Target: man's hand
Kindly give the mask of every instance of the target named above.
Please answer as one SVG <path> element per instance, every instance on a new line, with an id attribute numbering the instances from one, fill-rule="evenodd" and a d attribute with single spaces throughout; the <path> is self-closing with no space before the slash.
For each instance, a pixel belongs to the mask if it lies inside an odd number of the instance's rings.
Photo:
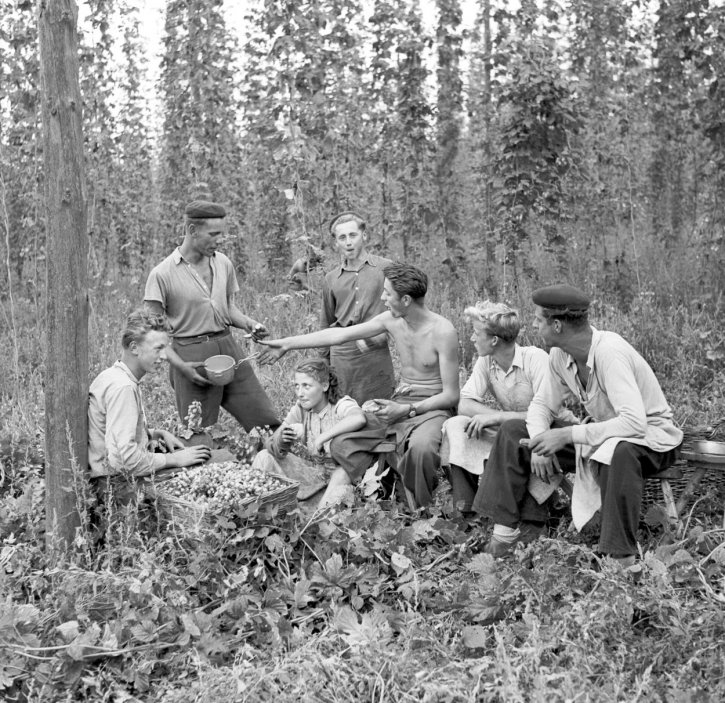
<path id="1" fill-rule="evenodd" d="M 496 414 L 478 414 L 471 417 L 465 431 L 467 438 L 479 438 L 487 427 L 496 426 L 501 424 Z"/>
<path id="2" fill-rule="evenodd" d="M 178 450 L 184 449 L 185 445 L 182 441 L 171 433 L 165 430 L 156 430 L 157 439 L 161 440 L 166 448 L 166 452 L 174 452 Z"/>
<path id="3" fill-rule="evenodd" d="M 211 456 L 211 449 L 206 446 L 193 446 L 174 452 L 168 456 L 167 462 L 167 466 L 186 467 L 191 466 L 208 461 Z"/>
<path id="4" fill-rule="evenodd" d="M 531 472 L 537 476 L 546 483 L 549 483 L 550 477 L 557 473 L 557 471 L 552 459 L 538 454 L 532 453 L 530 458 Z"/>
<path id="5" fill-rule="evenodd" d="M 558 451 L 567 445 L 572 443 L 572 432 L 571 427 L 564 427 L 547 430 L 537 435 L 533 438 L 529 440 L 527 445 L 531 451 L 545 457 L 551 457 Z"/>
<path id="6" fill-rule="evenodd" d="M 204 365 L 204 362 L 193 362 L 184 362 L 179 368 L 181 372 L 185 377 L 196 385 L 201 386 L 207 386 L 212 385 L 209 380 L 198 373 L 196 369 Z"/>
<path id="7" fill-rule="evenodd" d="M 263 340 L 259 339 L 257 343 L 266 347 L 260 354 L 257 360 L 259 364 L 266 365 L 271 365 L 277 361 L 289 351 L 284 345 L 284 341 L 280 339 L 272 340 Z"/>
<path id="8" fill-rule="evenodd" d="M 314 449 L 316 453 L 321 455 L 324 454 L 325 448 L 325 443 L 326 441 L 324 435 L 319 435 L 314 441 Z"/>
<path id="9" fill-rule="evenodd" d="M 378 406 L 376 410 L 371 410 L 375 415 L 383 420 L 386 424 L 391 424 L 406 417 L 410 410 L 410 405 L 398 403 L 394 401 L 386 399 L 380 399 L 376 398 L 373 402 Z"/>
<path id="10" fill-rule="evenodd" d="M 269 333 L 264 324 L 252 320 L 250 323 L 250 332 L 245 336 L 252 339 L 253 342 L 258 342 L 269 335 Z"/>

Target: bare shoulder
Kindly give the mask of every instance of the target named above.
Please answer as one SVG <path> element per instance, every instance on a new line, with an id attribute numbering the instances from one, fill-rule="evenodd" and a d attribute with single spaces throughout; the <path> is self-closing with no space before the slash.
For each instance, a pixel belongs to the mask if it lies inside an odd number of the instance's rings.
<path id="1" fill-rule="evenodd" d="M 402 320 L 394 318 L 389 310 L 385 310 L 384 312 L 380 313 L 371 319 L 383 325 L 387 331 L 392 333 Z"/>
<path id="2" fill-rule="evenodd" d="M 458 336 L 457 330 L 451 321 L 437 313 L 432 313 L 433 319 L 433 323 L 435 328 L 436 334 L 447 337 L 452 337 L 457 340 Z"/>

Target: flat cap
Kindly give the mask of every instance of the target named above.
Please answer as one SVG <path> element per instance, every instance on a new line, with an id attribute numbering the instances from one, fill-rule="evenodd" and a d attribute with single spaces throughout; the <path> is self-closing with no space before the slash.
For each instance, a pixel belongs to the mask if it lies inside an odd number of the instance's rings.
<path id="1" fill-rule="evenodd" d="M 210 201 L 200 200 L 194 200 L 187 205 L 185 209 L 185 216 L 191 219 L 209 219 L 222 218 L 226 217 L 226 209 L 221 205 Z"/>
<path id="2" fill-rule="evenodd" d="M 572 286 L 562 284 L 540 288 L 534 291 L 532 295 L 533 302 L 541 307 L 558 311 L 562 313 L 579 313 L 587 311 L 591 302 L 588 296 L 582 291 Z"/>

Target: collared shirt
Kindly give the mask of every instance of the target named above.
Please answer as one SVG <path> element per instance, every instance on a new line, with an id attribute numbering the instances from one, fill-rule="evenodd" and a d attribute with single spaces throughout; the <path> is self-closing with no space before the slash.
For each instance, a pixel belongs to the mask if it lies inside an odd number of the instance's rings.
<path id="1" fill-rule="evenodd" d="M 486 393 L 491 393 L 504 411 L 522 412 L 526 411 L 533 397 L 540 387 L 547 371 L 549 359 L 545 351 L 539 348 L 530 346 L 524 347 L 516 344 L 512 364 L 508 370 L 504 371 L 492 356 L 479 357 L 474 366 L 470 377 L 461 390 L 461 399 L 468 398 L 483 404 Z"/>
<path id="2" fill-rule="evenodd" d="M 187 337 L 220 332 L 231 325 L 230 304 L 239 288 L 232 262 L 223 254 L 217 251 L 209 258 L 212 274 L 212 285 L 210 291 L 201 277 L 182 256 L 178 248 L 150 272 L 145 289 L 144 300 L 161 303 L 172 328 L 174 336 Z"/>
<path id="3" fill-rule="evenodd" d="M 319 412 L 306 411 L 296 404 L 291 408 L 284 421 L 285 425 L 301 425 L 301 440 L 310 452 L 314 452 L 314 442 L 321 434 L 331 429 L 352 412 L 360 409 L 358 403 L 349 396 L 343 396 L 334 404 L 329 403 Z M 325 456 L 330 457 L 330 441 L 324 444 Z"/>
<path id="4" fill-rule="evenodd" d="M 383 289 L 384 278 L 383 269 L 393 262 L 388 259 L 367 252 L 363 262 L 358 270 L 346 268 L 344 262 L 326 274 L 323 283 L 322 295 L 321 328 L 334 327 L 345 327 L 367 321 L 386 309 L 381 299 Z"/>
<path id="5" fill-rule="evenodd" d="M 165 455 L 148 451 L 149 434 L 138 380 L 126 364 L 118 360 L 113 366 L 100 373 L 90 386 L 88 415 L 89 425 L 88 456 L 91 476 L 96 477 L 116 473 L 124 473 L 136 476 L 148 475 L 165 466 Z"/>
<path id="6" fill-rule="evenodd" d="M 589 371 L 587 386 L 583 387 L 578 377 L 576 364 L 572 356 L 557 348 L 552 349 L 549 356 L 549 368 L 545 379 L 530 405 L 527 417 L 527 427 L 531 437 L 549 428 L 554 417 L 566 398 L 572 397 L 580 401 L 593 421 L 572 428 L 573 443 L 595 448 L 612 438 L 625 439 L 661 452 L 676 448 L 682 441 L 682 432 L 672 422 L 672 411 L 651 368 L 636 350 L 618 334 L 592 328 L 592 340 L 586 364 Z M 617 446 L 609 442 L 606 454 L 611 454 L 609 447 Z M 606 456 L 592 456 L 606 462 Z"/>

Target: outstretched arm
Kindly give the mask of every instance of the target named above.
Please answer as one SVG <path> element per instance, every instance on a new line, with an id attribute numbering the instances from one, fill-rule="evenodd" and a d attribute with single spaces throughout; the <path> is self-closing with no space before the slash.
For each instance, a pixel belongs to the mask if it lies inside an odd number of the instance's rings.
<path id="1" fill-rule="evenodd" d="M 270 364 L 275 362 L 290 350 L 333 346 L 349 341 L 371 337 L 387 331 L 386 323 L 390 316 L 390 312 L 384 312 L 366 322 L 343 328 L 330 328 L 302 335 L 272 340 L 258 340 L 259 344 L 267 347 L 259 357 L 259 363 Z"/>

